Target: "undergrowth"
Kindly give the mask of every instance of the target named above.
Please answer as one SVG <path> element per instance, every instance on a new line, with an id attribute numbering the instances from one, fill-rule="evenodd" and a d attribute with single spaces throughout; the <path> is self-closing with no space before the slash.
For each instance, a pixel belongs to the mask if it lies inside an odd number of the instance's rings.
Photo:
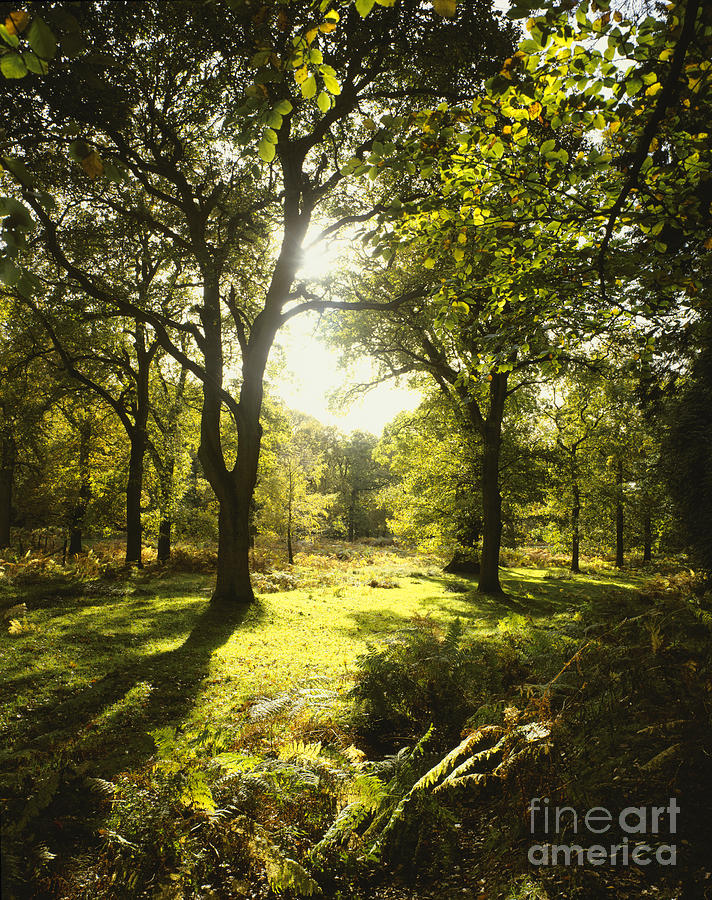
<path id="1" fill-rule="evenodd" d="M 147 681 L 135 707 L 118 710 L 116 728 L 148 727 L 151 743 L 146 758 L 97 778 L 86 737 L 77 738 L 64 753 L 38 743 L 5 756 L 12 774 L 13 818 L 3 839 L 5 895 L 65 898 L 287 896 L 376 897 L 383 877 L 409 883 L 398 896 L 417 897 L 418 886 L 447 878 L 456 862 L 468 861 L 468 882 L 489 897 L 607 897 L 604 871 L 531 873 L 527 861 L 529 799 L 538 796 L 581 809 L 665 803 L 675 795 L 682 805 L 687 887 L 680 889 L 670 872 L 669 896 L 701 896 L 710 835 L 702 786 L 712 784 L 709 751 L 712 740 L 712 667 L 709 605 L 689 573 L 650 576 L 637 593 L 549 572 L 535 578 L 524 572 L 508 576 L 527 586 L 500 607 L 475 606 L 463 582 L 461 600 L 442 588 L 436 599 L 471 615 L 451 616 L 412 614 L 391 619 L 380 636 L 366 629 L 351 668 L 352 690 L 333 676 L 304 678 L 243 696 L 228 716 L 191 717 L 158 726 L 140 718 L 141 704 L 150 703 L 152 687 Z M 431 575 L 399 559 L 397 576 L 420 589 Z M 314 625 L 321 597 L 307 594 L 294 620 L 308 612 Z M 355 570 L 361 590 L 393 573 Z M 349 585 L 330 602 L 365 620 L 363 607 L 347 606 Z M 71 837 L 39 826 L 50 821 L 75 824 Z M 41 629 L 8 636 L 7 640 L 40 641 Z M 622 884 L 628 873 L 619 873 L 618 896 L 641 896 Z M 341 561 L 344 578 L 354 576 L 354 559 Z M 268 629 L 255 619 L 253 642 Z M 382 588 L 389 602 L 398 602 L 398 590 Z M 28 624 L 42 624 L 29 603 Z M 381 564 L 380 548 L 364 550 Z"/>

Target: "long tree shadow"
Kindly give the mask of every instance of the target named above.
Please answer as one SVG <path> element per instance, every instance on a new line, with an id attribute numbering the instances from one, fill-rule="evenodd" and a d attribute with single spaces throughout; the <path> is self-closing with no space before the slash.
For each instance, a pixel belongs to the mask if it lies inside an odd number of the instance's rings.
<path id="1" fill-rule="evenodd" d="M 1 775 L 4 812 L 3 842 L 6 850 L 31 871 L 31 864 L 23 860 L 25 846 L 46 846 L 65 859 L 96 842 L 96 827 L 104 805 L 93 790 L 90 775 L 111 781 L 119 772 L 139 767 L 155 750 L 149 731 L 165 723 L 180 723 L 190 714 L 210 666 L 214 652 L 227 643 L 236 630 L 247 623 L 257 625 L 263 617 L 263 609 L 258 602 L 251 607 L 233 610 L 208 605 L 199 615 L 185 641 L 178 647 L 137 661 L 133 658 L 54 708 L 37 711 L 30 731 L 25 733 L 23 746 L 15 746 L 5 757 Z M 17 896 L 37 896 L 20 892 Z"/>
<path id="2" fill-rule="evenodd" d="M 67 699 L 49 708 L 33 710 L 33 724 L 25 734 L 26 747 L 47 747 L 65 734 L 74 742 L 100 715 L 119 703 L 137 687 L 143 688 L 139 720 L 145 726 L 155 726 L 170 721 L 180 721 L 192 708 L 203 681 L 208 674 L 213 653 L 227 642 L 238 628 L 246 623 L 258 624 L 264 614 L 260 604 L 233 610 L 208 604 L 199 616 L 185 641 L 179 647 L 139 659 L 132 656 L 126 664 L 112 670 L 95 682 Z"/>

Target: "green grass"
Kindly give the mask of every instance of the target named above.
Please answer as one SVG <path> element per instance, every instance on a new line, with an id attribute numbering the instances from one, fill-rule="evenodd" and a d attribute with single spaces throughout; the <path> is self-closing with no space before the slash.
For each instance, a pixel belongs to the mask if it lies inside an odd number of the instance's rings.
<path id="1" fill-rule="evenodd" d="M 161 724 L 193 720 L 229 724 L 252 697 L 274 694 L 317 674 L 346 685 L 356 657 L 385 634 L 408 624 L 412 618 L 426 616 L 444 627 L 458 616 L 472 633 L 492 631 L 502 619 L 515 613 L 541 622 L 573 616 L 582 602 L 616 602 L 636 587 L 636 578 L 617 574 L 573 577 L 562 571 L 503 569 L 504 597 L 477 595 L 474 581 L 444 575 L 429 563 L 400 554 L 366 550 L 345 561 L 313 556 L 294 568 L 302 588 L 263 595 L 237 624 L 221 623 L 208 608 L 211 576 L 180 575 L 164 578 L 139 573 L 122 582 L 84 584 L 62 579 L 0 589 L 3 607 L 26 600 L 31 631 L 19 634 L 0 633 L 0 659 L 4 676 L 0 697 L 0 729 L 5 747 L 40 747 L 45 754 L 67 749 L 105 776 L 140 761 L 153 748 L 147 732 Z M 370 587 L 373 580 L 399 587 Z"/>
<path id="2" fill-rule="evenodd" d="M 300 554 L 291 572 L 297 589 L 258 594 L 258 601 L 235 620 L 209 606 L 213 576 L 148 570 L 88 581 L 69 571 L 12 583 L 0 580 L 0 609 L 25 601 L 29 612 L 20 633 L 0 630 L 0 661 L 4 676 L 0 689 L 0 731 L 6 751 L 0 755 L 0 789 L 12 822 L 21 822 L 30 808 L 29 839 L 33 848 L 45 842 L 57 851 L 71 885 L 73 859 L 79 885 L 84 849 L 95 848 L 98 869 L 109 857 L 96 849 L 108 810 L 92 800 L 85 778 L 94 775 L 124 787 L 121 802 L 154 803 L 137 811 L 134 825 L 158 810 L 165 827 L 174 820 L 154 789 L 161 779 L 147 763 L 157 752 L 151 732 L 167 724 L 183 726 L 176 758 L 197 770 L 215 754 L 201 730 L 206 724 L 229 746 L 260 754 L 267 762 L 295 740 L 321 742 L 345 749 L 356 738 L 347 705 L 339 701 L 351 684 L 358 656 L 387 635 L 425 618 L 443 631 L 458 618 L 467 637 L 504 636 L 526 650 L 535 685 L 548 682 L 570 656 L 568 649 L 587 639 L 581 628 L 592 622 L 603 630 L 628 615 L 637 616 L 651 605 L 639 597 L 642 575 L 606 570 L 574 576 L 562 569 L 505 568 L 501 572 L 504 596 L 478 595 L 475 580 L 445 575 L 432 560 L 415 558 L 399 551 L 331 545 L 309 555 Z M 314 707 L 289 720 L 249 715 L 267 706 L 253 701 L 303 687 L 317 676 L 336 693 L 336 702 L 323 715 Z M 257 577 L 265 591 L 284 580 L 278 572 Z M 25 846 L 24 825 L 13 832 L 14 846 Z M 209 754 L 199 766 L 192 749 L 199 745 Z M 162 859 L 163 833 L 156 835 L 154 852 Z M 605 762 L 618 750 L 596 745 Z M 482 715 L 501 715 L 502 709 L 485 704 Z M 592 653 L 586 680 L 598 671 Z M 544 896 L 523 885 L 521 896 Z M 57 897 L 78 896 L 72 887 Z M 36 796 L 47 798 L 32 808 Z M 620 729 L 611 733 L 615 745 Z M 199 815 L 186 828 L 200 823 Z"/>

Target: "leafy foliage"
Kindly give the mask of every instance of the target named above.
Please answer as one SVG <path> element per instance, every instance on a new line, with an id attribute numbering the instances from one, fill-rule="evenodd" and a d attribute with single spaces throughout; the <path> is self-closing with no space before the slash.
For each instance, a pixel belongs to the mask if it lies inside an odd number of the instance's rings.
<path id="1" fill-rule="evenodd" d="M 382 645 L 359 657 L 355 684 L 351 694 L 355 700 L 354 725 L 366 739 L 377 744 L 391 744 L 415 738 L 432 725 L 435 729 L 432 745 L 447 746 L 460 732 L 467 719 L 476 711 L 486 696 L 496 693 L 517 671 L 516 653 L 504 644 L 466 637 L 460 620 L 453 622 L 444 634 L 432 621 L 422 620 L 393 634 Z"/>

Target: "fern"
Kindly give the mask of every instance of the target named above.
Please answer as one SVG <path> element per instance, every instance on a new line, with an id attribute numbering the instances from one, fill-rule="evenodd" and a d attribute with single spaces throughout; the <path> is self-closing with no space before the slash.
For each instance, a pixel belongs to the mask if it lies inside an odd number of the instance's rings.
<path id="1" fill-rule="evenodd" d="M 320 886 L 301 864 L 285 855 L 279 847 L 274 843 L 269 834 L 264 828 L 256 827 L 252 842 L 253 852 L 264 864 L 270 888 L 276 893 L 281 893 L 287 890 L 293 890 L 299 895 L 308 897 L 321 895 L 322 891 Z"/>

